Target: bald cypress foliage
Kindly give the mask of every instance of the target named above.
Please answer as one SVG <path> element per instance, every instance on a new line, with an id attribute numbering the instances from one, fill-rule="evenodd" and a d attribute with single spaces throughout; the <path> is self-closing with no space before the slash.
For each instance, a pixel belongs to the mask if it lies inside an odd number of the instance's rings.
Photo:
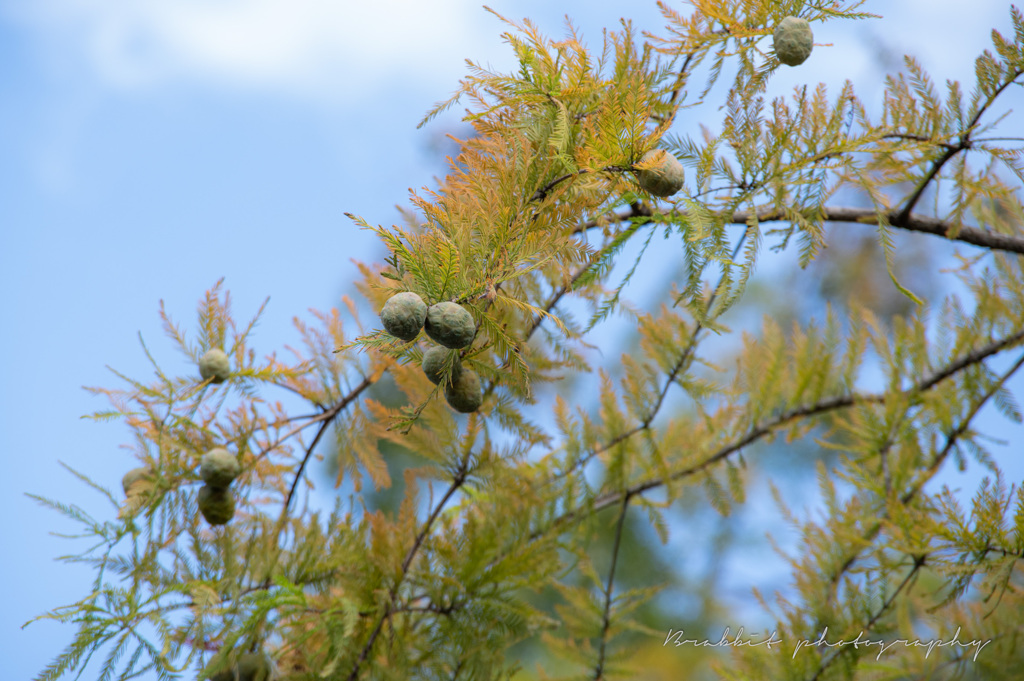
<path id="1" fill-rule="evenodd" d="M 109 517 L 95 518 L 63 501 L 38 499 L 82 524 L 91 545 L 79 557 L 97 568 L 92 591 L 42 617 L 67 623 L 71 642 L 37 678 L 127 679 L 144 670 L 163 678 L 223 678 L 247 659 L 271 660 L 259 673 L 285 679 L 408 679 L 604 678 L 843 679 L 1019 678 L 1024 665 L 1024 491 L 1005 475 L 978 414 L 993 410 L 1015 425 L 1022 417 L 1009 383 L 1024 363 L 1024 247 L 1021 146 L 1001 101 L 1024 80 L 1024 20 L 1016 9 L 976 63 L 976 83 L 937 86 L 914 58 L 886 81 L 882 103 L 861 101 L 850 82 L 834 93 L 812 83 L 767 103 L 762 95 L 780 66 L 772 51 L 773 28 L 786 16 L 856 28 L 860 3 L 692 1 L 683 11 L 664 6 L 664 31 L 640 36 L 626 21 L 591 51 L 571 27 L 556 41 L 528 22 L 504 22 L 519 69 L 501 74 L 474 63 L 454 93 L 423 120 L 459 104 L 471 127 L 439 188 L 413 193 L 405 225 L 375 226 L 352 214 L 352 225 L 375 232 L 389 252 L 385 264 L 363 264 L 346 306 L 297 320 L 294 351 L 258 348 L 254 319 L 239 323 L 221 281 L 202 296 L 195 324 L 185 328 L 160 306 L 162 329 L 189 361 L 189 371 L 147 349 L 157 377 L 93 390 L 112 404 L 93 418 L 122 420 L 131 449 L 123 470 L 145 468 L 145 480 L 127 496 L 92 485 L 112 503 Z M 793 269 L 811 265 L 850 231 L 873 235 L 866 261 L 906 306 L 886 316 L 854 295 L 859 270 L 842 274 L 837 304 L 814 316 L 726 316 L 748 303 L 754 269 L 770 249 L 798 253 Z M 715 575 L 741 564 L 746 579 L 769 559 L 719 524 L 750 510 L 788 522 L 785 593 L 749 596 L 761 624 L 746 627 L 747 644 L 714 649 L 684 640 L 718 641 L 725 625 L 736 635 L 750 613 L 732 611 Z M 404 340 L 376 327 L 385 302 L 404 292 L 465 309 L 476 327 L 428 378 L 421 365 L 429 340 L 410 332 Z M 225 525 L 204 524 L 198 506 L 200 457 L 215 446 L 238 453 L 234 516 Z M 900 274 L 898 244 L 928 239 L 937 255 L 925 263 L 956 295 L 924 292 Z M 662 148 L 685 168 L 678 192 L 646 192 L 636 183 L 646 153 Z M 654 252 L 670 249 L 678 266 L 652 301 L 628 298 Z M 963 496 L 933 483 L 943 471 L 967 465 L 987 469 L 986 481 Z M 482 401 L 465 415 L 447 404 L 454 378 L 478 377 Z M 814 476 L 805 503 L 774 485 L 782 461 Z M 340 490 L 333 509 L 306 503 L 324 458 Z M 201 380 L 194 369 L 206 351 L 222 348 L 230 363 L 230 381 Z M 759 306 L 796 302 L 781 277 L 761 294 Z M 398 474 L 406 485 L 395 507 L 375 507 L 370 496 L 395 484 Z M 612 353 L 605 322 L 627 320 L 627 350 Z M 774 511 L 748 492 L 772 483 Z M 940 270 L 939 258 L 956 255 L 960 267 Z M 706 126 L 681 125 L 682 117 L 704 116 Z M 699 579 L 691 560 L 712 566 Z M 715 562 L 731 540 L 730 562 Z M 399 450 L 415 462 L 396 468 Z"/>

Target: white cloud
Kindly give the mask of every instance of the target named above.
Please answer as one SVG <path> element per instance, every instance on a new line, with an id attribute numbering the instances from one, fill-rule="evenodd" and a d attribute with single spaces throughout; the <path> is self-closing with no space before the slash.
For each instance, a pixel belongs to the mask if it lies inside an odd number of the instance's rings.
<path id="1" fill-rule="evenodd" d="M 38 30 L 52 45 L 72 50 L 86 59 L 104 82 L 124 87 L 151 85 L 179 79 L 262 88 L 296 90 L 311 94 L 364 90 L 370 80 L 386 75 L 407 77 L 412 83 L 430 79 L 439 62 L 460 71 L 465 57 L 484 58 L 499 54 L 503 47 L 492 39 L 496 26 L 478 5 L 457 0 L 378 0 L 369 3 L 346 0 L 63 0 L 34 0 L 30 3 L 4 3 L 5 13 Z M 450 72 L 440 76 L 452 86 Z"/>
<path id="2" fill-rule="evenodd" d="M 396 82 L 422 87 L 439 98 L 451 92 L 464 72 L 464 58 L 511 67 L 511 53 L 497 37 L 507 28 L 481 8 L 478 0 L 0 0 L 3 13 L 38 31 L 50 53 L 89 67 L 105 84 L 128 88 L 179 82 L 201 82 L 227 88 L 242 87 L 352 101 L 373 96 L 374 86 L 394 87 Z M 910 0 L 894 4 L 884 0 L 869 0 L 861 9 L 886 15 L 883 21 L 831 22 L 816 29 L 816 37 L 836 47 L 818 49 L 819 57 L 791 76 L 806 80 L 853 77 L 873 71 L 872 46 L 862 42 L 867 33 L 899 53 L 916 53 L 941 82 L 947 75 L 973 82 L 973 57 L 989 44 L 987 32 L 994 25 L 1007 26 L 1007 7 L 993 0 L 978 0 L 968 7 L 960 0 Z M 653 0 L 629 7 L 628 3 L 594 0 L 491 0 L 491 4 L 512 17 L 565 14 L 614 28 L 620 12 L 648 15 L 643 27 L 657 28 Z M 540 22 L 546 34 L 558 38 L 563 28 L 558 20 Z M 591 48 L 598 48 L 599 34 L 594 27 L 589 33 Z"/>

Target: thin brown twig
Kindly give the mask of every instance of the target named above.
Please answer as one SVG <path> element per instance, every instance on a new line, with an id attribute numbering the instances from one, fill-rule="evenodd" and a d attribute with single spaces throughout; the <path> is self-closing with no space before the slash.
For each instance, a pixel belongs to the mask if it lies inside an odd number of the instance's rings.
<path id="1" fill-rule="evenodd" d="M 961 132 L 959 143 L 947 149 L 933 164 L 930 170 L 922 179 L 911 196 L 907 201 L 903 209 L 899 211 L 898 218 L 903 221 L 908 220 L 924 192 L 948 161 L 959 152 L 969 149 L 974 145 L 971 139 L 971 133 L 989 107 L 1001 93 L 1021 75 L 1024 74 L 1024 70 L 1018 69 L 1003 83 L 990 94 Z"/>
<path id="2" fill-rule="evenodd" d="M 905 577 L 889 596 L 885 599 L 876 612 L 872 614 L 865 626 L 869 631 L 877 622 L 892 606 L 898 596 L 906 587 L 910 585 L 920 570 L 925 564 L 927 555 L 913 556 L 913 566 Z M 850 649 L 848 646 L 834 651 L 830 656 L 820 662 L 816 671 L 808 681 L 817 681 L 821 676 L 838 658 Z"/>
<path id="3" fill-rule="evenodd" d="M 604 594 L 604 606 L 602 618 L 602 626 L 598 658 L 594 675 L 594 681 L 600 681 L 603 676 L 604 667 L 606 656 L 607 639 L 610 626 L 610 618 L 612 602 L 612 593 L 616 569 L 625 519 L 627 514 L 630 497 L 626 495 L 623 499 L 616 527 L 608 577 Z"/>
<path id="4" fill-rule="evenodd" d="M 597 171 L 593 171 L 586 169 L 582 169 L 574 173 L 568 173 L 561 176 L 550 181 L 543 187 L 537 190 L 531 197 L 531 202 L 544 200 L 553 188 L 559 184 L 566 180 L 594 172 L 616 172 L 621 173 L 630 172 L 633 168 L 628 166 L 611 165 L 602 168 Z"/>
<path id="5" fill-rule="evenodd" d="M 354 681 L 358 678 L 358 674 L 362 664 L 368 656 L 385 623 L 393 612 L 399 589 L 415 556 L 437 518 L 449 500 L 464 484 L 469 474 L 468 453 L 461 463 L 446 492 L 442 498 L 432 511 L 417 534 L 401 566 L 401 570 L 397 580 L 390 590 L 388 605 L 378 619 L 366 643 L 363 647 L 347 680 Z"/>
<path id="6" fill-rule="evenodd" d="M 1024 365 L 1024 355 L 1002 376 L 971 409 L 959 426 L 949 433 L 943 448 L 905 493 L 900 496 L 900 504 L 905 506 L 921 491 L 926 483 L 931 480 L 945 461 L 960 437 L 965 433 L 970 423 L 984 405 L 1009 378 Z M 850 569 L 860 556 L 861 552 L 856 551 L 846 559 L 829 580 L 829 590 L 834 595 L 840 579 Z M 862 541 L 866 543 L 872 541 L 881 530 L 882 522 L 888 519 L 889 511 L 885 509 L 880 518 L 862 535 Z M 950 366 L 966 366 L 964 358 Z M 929 387 L 934 384 L 935 375 Z M 943 374 L 949 376 L 948 369 Z M 969 357 L 978 353 L 971 353 Z"/>
<path id="7" fill-rule="evenodd" d="M 365 377 L 359 385 L 352 389 L 348 395 L 330 408 L 322 415 L 317 417 L 322 423 L 311 443 L 308 447 L 297 471 L 284 504 L 278 526 L 281 527 L 287 515 L 289 507 L 293 499 L 304 470 L 316 446 L 328 427 L 337 415 L 352 402 L 365 390 L 375 383 L 370 377 Z"/>
<path id="8" fill-rule="evenodd" d="M 937 218 L 916 214 L 904 218 L 895 209 L 884 214 L 890 226 L 910 231 L 930 234 L 994 250 L 1024 254 L 1024 237 L 999 233 L 975 227 L 962 226 L 955 237 L 948 236 L 956 227 L 951 223 Z M 869 208 L 837 207 L 822 208 L 821 216 L 822 222 L 877 224 L 879 213 Z M 744 225 L 755 215 L 759 222 L 787 221 L 791 219 L 781 212 L 768 208 L 754 212 L 738 211 L 726 217 L 726 223 Z M 631 209 L 610 215 L 607 219 L 612 222 L 621 222 L 640 216 L 662 215 L 670 219 L 682 216 L 674 211 L 659 211 L 646 208 L 646 213 Z M 573 230 L 575 234 L 600 226 L 603 221 L 596 219 L 582 224 Z"/>

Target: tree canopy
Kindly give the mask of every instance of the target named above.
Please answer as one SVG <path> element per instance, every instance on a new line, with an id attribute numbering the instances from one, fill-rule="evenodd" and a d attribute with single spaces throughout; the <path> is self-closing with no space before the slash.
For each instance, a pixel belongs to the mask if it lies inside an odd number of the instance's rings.
<path id="1" fill-rule="evenodd" d="M 111 502 L 110 519 L 40 495 L 39 501 L 80 522 L 91 546 L 77 557 L 97 570 L 92 592 L 43 616 L 75 625 L 73 641 L 37 678 L 57 680 L 85 667 L 88 677 L 346 679 L 651 678 L 826 679 L 1018 678 L 1022 670 L 1024 490 L 1004 477 L 976 418 L 989 404 L 1015 424 L 1022 414 L 1006 384 L 1024 363 L 1024 213 L 1020 138 L 1007 136 L 999 99 L 1024 76 L 1024 16 L 1010 8 L 1011 30 L 976 60 L 976 83 L 938 87 L 914 58 L 887 80 L 879 114 L 846 83 L 837 93 L 812 84 L 765 102 L 768 81 L 800 56 L 779 60 L 777 26 L 789 15 L 817 25 L 869 18 L 858 0 L 831 2 L 694 0 L 688 14 L 660 5 L 666 25 L 659 35 L 638 35 L 629 22 L 606 32 L 600 50 L 589 51 L 571 26 L 555 41 L 531 23 L 503 19 L 519 70 L 500 74 L 473 62 L 455 94 L 428 112 L 422 124 L 460 104 L 471 127 L 438 187 L 415 192 L 399 226 L 372 225 L 351 213 L 352 226 L 374 232 L 389 253 L 383 264 L 363 264 L 343 307 L 294 321 L 301 346 L 263 355 L 255 347 L 256 321 L 237 321 L 222 281 L 205 291 L 190 329 L 160 306 L 162 329 L 195 369 L 176 376 L 143 344 L 156 376 L 148 382 L 114 372 L 122 387 L 90 389 L 111 403 L 92 418 L 123 420 L 135 455 L 122 495 L 75 474 Z M 786 555 L 791 589 L 786 594 L 758 594 L 765 630 L 740 632 L 725 599 L 681 571 L 669 543 L 681 517 L 701 520 L 687 551 L 714 556 L 718 541 L 740 541 L 707 520 L 761 504 L 747 496 L 753 480 L 772 476 L 780 445 L 800 456 L 787 465 L 812 471 L 823 508 L 808 516 L 776 489 L 774 500 L 800 540 Z M 797 250 L 803 268 L 840 245 L 847 229 L 873 230 L 873 245 L 853 271 L 838 275 L 836 303 L 812 318 L 766 314 L 749 329 L 736 329 L 728 314 L 742 308 L 764 250 Z M 898 237 L 920 231 L 958 265 L 932 274 L 958 284 L 956 295 L 919 290 L 898 272 Z M 652 250 L 677 252 L 679 266 L 653 301 L 627 297 Z M 969 500 L 930 484 L 943 469 L 971 463 L 991 473 Z M 304 498 L 316 460 L 328 460 L 341 490 L 332 509 L 313 508 Z M 857 293 L 881 273 L 902 304 L 885 309 Z M 628 350 L 613 356 L 601 326 L 612 317 L 630 320 Z M 699 604 L 686 616 L 673 615 L 657 599 L 671 588 Z M 720 127 L 682 130 L 679 118 L 719 110 Z M 365 315 L 405 293 L 385 322 Z M 873 369 L 882 377 L 877 390 L 865 386 Z M 782 281 L 766 295 L 785 301 Z"/>

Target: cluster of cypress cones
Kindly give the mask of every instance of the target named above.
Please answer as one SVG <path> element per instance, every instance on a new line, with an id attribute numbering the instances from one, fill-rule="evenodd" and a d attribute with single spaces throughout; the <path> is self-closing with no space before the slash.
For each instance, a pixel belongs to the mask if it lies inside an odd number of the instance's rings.
<path id="1" fill-rule="evenodd" d="M 404 291 L 393 296 L 385 303 L 380 315 L 383 326 L 392 335 L 406 342 L 414 341 L 422 330 L 439 345 L 427 350 L 423 356 L 422 367 L 427 377 L 435 384 L 441 383 L 448 368 L 452 369 L 450 379 L 445 386 L 445 399 L 452 408 L 463 413 L 475 412 L 482 404 L 482 390 L 479 377 L 475 372 L 463 368 L 457 351 L 471 345 L 476 333 L 476 326 L 472 316 L 464 307 L 453 302 L 443 301 L 428 307 L 418 294 Z"/>

